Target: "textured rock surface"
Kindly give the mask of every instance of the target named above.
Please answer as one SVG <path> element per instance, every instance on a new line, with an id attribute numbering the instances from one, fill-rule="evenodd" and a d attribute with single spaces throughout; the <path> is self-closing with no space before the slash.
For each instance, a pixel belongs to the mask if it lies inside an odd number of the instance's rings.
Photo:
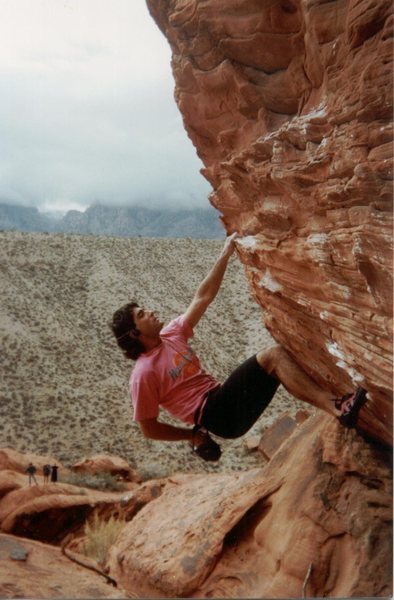
<path id="1" fill-rule="evenodd" d="M 109 585 L 104 578 L 72 562 L 61 554 L 60 549 L 37 542 L 25 539 L 19 539 L 9 535 L 0 534 L 0 598 L 126 598 L 131 596 L 120 589 Z"/>
<path id="2" fill-rule="evenodd" d="M 58 474 L 65 472 L 65 469 L 59 461 L 51 456 L 45 456 L 29 453 L 22 453 L 11 448 L 0 448 L 0 472 L 6 469 L 25 474 L 27 467 L 31 461 L 37 468 L 36 478 L 39 479 L 42 474 L 42 469 L 45 464 L 56 465 L 59 467 Z"/>
<path id="3" fill-rule="evenodd" d="M 267 467 L 238 475 L 213 475 L 197 476 L 166 489 L 160 497 L 146 505 L 122 531 L 110 554 L 110 574 L 126 588 L 142 597 L 258 597 L 262 598 L 303 597 L 302 590 L 311 562 L 312 570 L 306 585 L 307 597 L 391 596 L 391 486 L 389 456 L 375 450 L 353 431 L 341 428 L 332 416 L 310 418 L 286 441 Z"/>
<path id="4" fill-rule="evenodd" d="M 134 471 L 125 460 L 119 457 L 103 454 L 99 454 L 81 460 L 74 464 L 71 468 L 75 473 L 87 473 L 92 474 L 105 473 L 109 473 L 115 477 L 118 477 L 127 481 L 134 482 L 138 481 L 139 477 L 135 470 Z"/>
<path id="5" fill-rule="evenodd" d="M 389 452 L 375 449 L 354 431 L 343 429 L 333 417 L 317 415 L 300 424 L 274 455 L 267 467 L 238 474 L 182 475 L 146 482 L 122 494 L 98 492 L 60 483 L 28 487 L 22 474 L 8 469 L 1 470 L 0 529 L 24 538 L 0 535 L 0 596 L 8 597 L 103 597 L 100 580 L 65 562 L 57 548 L 33 543 L 31 538 L 56 544 L 63 543 L 74 552 L 83 551 L 85 522 L 97 515 L 104 520 L 112 516 L 126 523 L 109 554 L 110 575 L 120 584 L 118 597 L 123 597 L 122 587 L 132 597 L 299 597 L 311 564 L 312 569 L 306 585 L 308 597 L 391 596 L 391 547 L 392 489 Z M 112 588 L 108 587 L 104 597 L 112 597 Z"/>
<path id="6" fill-rule="evenodd" d="M 288 414 L 284 414 L 269 428 L 262 433 L 261 439 L 259 445 L 259 449 L 269 461 L 284 442 L 293 432 L 296 429 L 297 425 L 296 421 Z"/>
<path id="7" fill-rule="evenodd" d="M 89 490 L 66 484 L 51 484 L 43 486 L 34 486 L 15 489 L 2 498 L 0 502 L 0 526 L 2 531 L 46 542 L 58 543 L 68 534 L 83 525 L 86 519 L 96 506 L 108 506 L 112 508 L 115 503 L 120 501 L 122 494 Z"/>
<path id="8" fill-rule="evenodd" d="M 148 0 L 149 9 L 170 43 L 173 54 L 172 63 L 176 86 L 175 95 L 186 129 L 205 165 L 203 172 L 214 188 L 209 201 L 222 212 L 225 230 L 241 234 L 238 250 L 256 299 L 264 309 L 264 321 L 271 333 L 322 386 L 338 394 L 361 382 L 369 393 L 369 402 L 361 412 L 361 426 L 370 434 L 390 444 L 392 440 L 391 316 L 392 312 L 391 242 L 392 158 L 392 30 L 391 3 L 386 0 L 350 0 L 329 2 L 305 0 L 229 0 L 224 3 L 213 0 Z"/>
<path id="9" fill-rule="evenodd" d="M 4 470 L 0 470 L 0 500 L 10 492 L 16 489 L 19 489 L 26 486 L 26 476 L 12 470 L 6 469 Z"/>
<path id="10" fill-rule="evenodd" d="M 188 481 L 191 476 L 179 474 L 169 479 L 150 480 L 142 484 L 128 482 L 128 489 L 119 492 L 101 491 L 64 483 L 56 483 L 42 484 L 42 478 L 38 477 L 38 485 L 28 485 L 26 476 L 19 472 L 20 465 L 24 465 L 33 455 L 16 452 L 11 449 L 0 449 L 0 456 L 9 457 L 2 462 L 7 466 L 12 462 L 17 470 L 0 467 L 0 530 L 12 534 L 55 544 L 62 543 L 67 537 L 67 547 L 75 551 L 81 551 L 84 541 L 84 528 L 87 521 L 91 522 L 96 515 L 101 519 L 106 521 L 111 517 L 129 522 L 146 504 L 159 497 L 164 490 Z M 109 463 L 123 469 L 127 463 L 119 457 L 106 455 L 106 460 L 94 460 L 92 464 L 102 466 L 107 473 Z M 40 464 L 47 458 L 34 455 L 35 464 Z M 96 468 L 95 473 L 104 472 Z"/>

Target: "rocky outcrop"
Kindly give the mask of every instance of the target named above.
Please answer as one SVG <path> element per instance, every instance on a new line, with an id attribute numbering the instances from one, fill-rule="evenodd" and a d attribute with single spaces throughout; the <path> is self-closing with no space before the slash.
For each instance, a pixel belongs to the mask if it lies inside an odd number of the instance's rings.
<path id="1" fill-rule="evenodd" d="M 190 478 L 168 488 L 154 501 L 146 505 L 123 530 L 110 552 L 110 573 L 121 585 L 143 597 L 258 597 L 262 598 L 305 597 L 370 597 L 391 595 L 391 486 L 389 454 L 376 450 L 353 431 L 340 427 L 334 418 L 327 416 L 310 418 L 296 429 L 266 467 L 236 475 L 214 474 Z"/>
<path id="2" fill-rule="evenodd" d="M 368 390 L 369 401 L 359 415 L 361 427 L 375 438 L 392 444 L 392 336 L 391 206 L 392 196 L 392 29 L 391 2 L 367 0 L 326 1 L 291 0 L 261 2 L 230 0 L 225 5 L 216 1 L 148 0 L 149 9 L 171 45 L 176 100 L 183 116 L 185 127 L 205 166 L 203 173 L 214 188 L 209 200 L 221 213 L 226 232 L 239 232 L 238 252 L 255 298 L 264 310 L 264 323 L 275 338 L 317 382 L 337 395 L 359 384 Z"/>
<path id="3" fill-rule="evenodd" d="M 3 497 L 0 502 L 0 528 L 4 532 L 52 543 L 58 543 L 68 535 L 83 526 L 86 520 L 96 507 L 109 506 L 111 510 L 116 502 L 120 501 L 122 494 L 89 490 L 66 484 L 49 484 L 15 489 Z"/>
<path id="4" fill-rule="evenodd" d="M 178 475 L 137 485 L 123 493 L 100 492 L 61 483 L 28 486 L 22 474 L 8 470 L 0 471 L 3 494 L 0 505 L 0 596 L 5 597 L 75 597 L 83 592 L 85 598 L 93 595 L 90 585 L 105 578 L 117 583 L 121 598 L 125 588 L 129 597 L 303 597 L 361 597 L 390 596 L 392 579 L 391 532 L 392 511 L 390 453 L 369 444 L 353 430 L 343 429 L 333 417 L 320 414 L 296 425 L 286 441 L 281 440 L 267 467 L 236 474 Z M 98 565 L 85 557 L 86 523 L 94 524 L 95 515 L 100 523 L 115 519 L 121 524 L 120 534 L 109 550 L 106 571 L 97 579 L 82 567 L 74 573 L 72 564 L 65 566 L 65 556 L 77 558 L 90 568 Z M 60 556 L 59 543 L 64 547 L 64 557 Z M 103 597 L 100 583 L 96 597 Z M 34 543 L 32 539 L 51 544 Z"/>
<path id="5" fill-rule="evenodd" d="M 89 488 L 60 482 L 44 484 L 38 476 L 39 485 L 28 486 L 26 476 L 17 471 L 0 468 L 0 531 L 53 544 L 63 543 L 67 537 L 67 547 L 80 552 L 84 542 L 85 523 L 92 521 L 95 515 L 106 522 L 111 517 L 124 521 L 129 521 L 148 503 L 159 497 L 164 490 L 187 481 L 190 476 L 178 475 L 172 478 L 148 481 L 140 485 L 136 482 L 128 482 L 128 489 L 121 491 L 102 491 Z M 118 468 L 117 474 L 125 475 L 126 462 L 118 456 L 98 455 L 88 462 L 88 466 L 94 466 L 92 474 L 108 473 L 109 466 Z M 0 456 L 18 457 L 14 462 L 17 469 L 33 456 L 15 452 L 10 449 L 0 449 Z M 46 458 L 34 455 L 36 465 Z M 135 476 L 134 471 L 129 467 L 125 476 Z M 86 459 L 77 464 L 86 465 Z"/>
<path id="6" fill-rule="evenodd" d="M 72 562 L 62 554 L 60 549 L 27 539 L 19 538 L 4 534 L 0 534 L 0 598 L 126 598 L 133 597 L 130 593 L 126 594 L 121 588 L 109 585 L 103 577 Z"/>
<path id="7" fill-rule="evenodd" d="M 20 473 L 26 473 L 26 470 L 30 462 L 37 468 L 36 478 L 42 475 L 43 466 L 47 464 L 52 465 L 57 465 L 59 469 L 58 472 L 60 474 L 66 472 L 66 469 L 58 460 L 51 456 L 45 456 L 29 453 L 22 453 L 12 448 L 0 448 L 0 471 L 9 470 Z"/>
<path id="8" fill-rule="evenodd" d="M 26 477 L 20 473 L 10 470 L 4 469 L 6 470 L 0 470 L 0 500 L 10 492 L 16 489 L 19 489 L 26 485 Z"/>
<path id="9" fill-rule="evenodd" d="M 71 467 L 72 472 L 79 473 L 97 474 L 100 473 L 108 473 L 117 478 L 124 480 L 124 481 L 135 482 L 139 481 L 140 479 L 136 471 L 131 468 L 127 461 L 119 457 L 105 454 L 99 454 L 80 460 Z"/>

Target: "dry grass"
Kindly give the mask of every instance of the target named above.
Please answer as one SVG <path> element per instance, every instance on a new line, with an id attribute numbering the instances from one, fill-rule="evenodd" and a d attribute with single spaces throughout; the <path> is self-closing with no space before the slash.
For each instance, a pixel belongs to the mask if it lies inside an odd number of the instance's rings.
<path id="1" fill-rule="evenodd" d="M 127 521 L 115 519 L 112 515 L 109 520 L 101 519 L 96 512 L 91 523 L 87 522 L 85 525 L 84 531 L 85 539 L 83 549 L 85 555 L 94 560 L 101 565 L 105 564 L 108 552 L 110 548 L 116 541 L 119 534 L 125 525 Z"/>

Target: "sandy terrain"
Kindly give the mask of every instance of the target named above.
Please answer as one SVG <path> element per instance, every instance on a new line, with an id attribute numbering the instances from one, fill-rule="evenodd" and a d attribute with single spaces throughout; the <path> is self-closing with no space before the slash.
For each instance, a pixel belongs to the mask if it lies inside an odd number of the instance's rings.
<path id="1" fill-rule="evenodd" d="M 106 452 L 117 454 L 146 474 L 163 475 L 179 470 L 188 472 L 241 470 L 263 464 L 262 455 L 245 450 L 244 439 L 222 442 L 223 457 L 218 465 L 205 463 L 192 453 L 187 442 L 167 443 L 145 440 L 133 420 L 128 393 L 128 377 L 133 363 L 124 359 L 114 340 L 107 324 L 114 310 L 131 299 L 155 310 L 166 321 L 182 313 L 189 303 L 198 284 L 207 273 L 222 245 L 222 241 L 100 237 L 76 235 L 0 232 L 1 278 L 0 332 L 2 341 L 0 396 L 1 414 L 0 446 L 10 446 L 19 450 L 54 455 L 67 465 L 93 453 Z M 218 297 L 196 329 L 193 345 L 206 369 L 219 379 L 224 379 L 236 365 L 258 349 L 271 345 L 272 341 L 262 325 L 260 310 L 250 296 L 242 266 L 235 256 L 231 261 Z M 303 407 L 280 388 L 273 402 L 248 435 L 260 432 L 285 410 Z"/>

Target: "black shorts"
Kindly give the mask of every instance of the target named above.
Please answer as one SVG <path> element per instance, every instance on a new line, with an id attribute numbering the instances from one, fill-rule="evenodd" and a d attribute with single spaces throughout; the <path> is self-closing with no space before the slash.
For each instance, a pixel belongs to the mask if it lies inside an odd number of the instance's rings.
<path id="1" fill-rule="evenodd" d="M 257 420 L 270 402 L 280 384 L 278 380 L 263 369 L 258 363 L 255 355 L 236 368 L 233 372 L 221 386 L 208 393 L 206 402 L 199 420 L 200 424 L 214 434 L 226 438 L 238 438 L 248 431 Z"/>

